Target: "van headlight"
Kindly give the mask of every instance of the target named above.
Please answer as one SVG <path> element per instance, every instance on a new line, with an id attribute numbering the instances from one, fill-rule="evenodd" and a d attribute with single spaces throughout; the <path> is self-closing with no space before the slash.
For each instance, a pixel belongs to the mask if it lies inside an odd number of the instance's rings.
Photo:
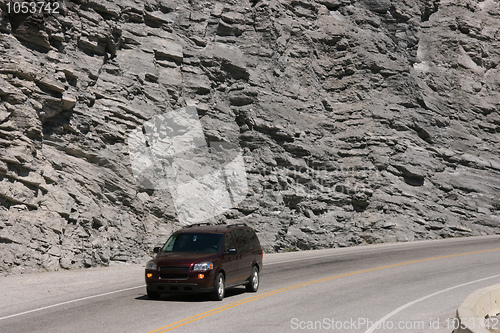
<path id="1" fill-rule="evenodd" d="M 204 262 L 202 263 L 198 263 L 193 266 L 193 271 L 203 271 L 212 270 L 213 268 L 213 263 L 209 262 Z"/>
<path id="2" fill-rule="evenodd" d="M 147 262 L 146 267 L 147 270 L 157 270 L 157 266 L 156 261 L 155 263 L 152 259 L 151 261 Z"/>

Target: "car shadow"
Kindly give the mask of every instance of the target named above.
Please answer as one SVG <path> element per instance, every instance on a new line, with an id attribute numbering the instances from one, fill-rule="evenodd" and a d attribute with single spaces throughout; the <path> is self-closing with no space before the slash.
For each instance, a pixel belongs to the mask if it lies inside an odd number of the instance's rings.
<path id="1" fill-rule="evenodd" d="M 181 302 L 203 302 L 212 301 L 208 294 L 162 294 L 161 298 L 157 300 L 151 300 L 146 294 L 135 298 L 135 300 L 156 302 L 160 301 Z M 225 294 L 225 298 L 229 298 L 245 293 L 246 291 L 244 287 L 243 288 L 234 288 L 226 289 Z"/>

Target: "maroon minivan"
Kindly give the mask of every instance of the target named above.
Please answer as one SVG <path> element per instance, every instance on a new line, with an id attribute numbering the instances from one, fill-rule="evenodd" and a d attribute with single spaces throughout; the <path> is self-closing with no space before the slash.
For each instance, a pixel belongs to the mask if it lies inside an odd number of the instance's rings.
<path id="1" fill-rule="evenodd" d="M 223 300 L 226 288 L 245 285 L 247 291 L 256 292 L 259 286 L 259 273 L 262 269 L 263 252 L 258 238 L 254 230 L 245 224 L 219 225 L 207 225 L 195 224 L 179 230 L 173 233 L 162 247 L 155 248 L 156 257 L 147 263 L 145 271 L 147 294 L 150 299 L 159 299 L 161 294 L 178 293 L 209 293 L 213 300 Z"/>

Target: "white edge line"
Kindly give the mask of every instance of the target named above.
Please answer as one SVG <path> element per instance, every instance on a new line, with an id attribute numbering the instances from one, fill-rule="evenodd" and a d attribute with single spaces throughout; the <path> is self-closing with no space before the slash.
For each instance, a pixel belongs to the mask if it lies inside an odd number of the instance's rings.
<path id="1" fill-rule="evenodd" d="M 296 258 L 282 261 L 267 263 L 263 263 L 264 266 L 267 266 L 279 264 L 292 262 L 306 260 L 323 258 L 328 257 L 334 257 L 353 254 L 362 254 L 370 252 L 376 252 L 380 250 L 378 249 L 365 249 L 367 250 L 353 252 L 345 253 L 333 253 L 316 256 L 308 257 Z"/>
<path id="2" fill-rule="evenodd" d="M 377 321 L 367 330 L 363 333 L 371 333 L 377 329 L 377 328 L 382 327 L 381 324 L 391 317 L 405 309 L 415 304 L 437 295 L 448 291 L 469 285 L 498 277 L 500 277 L 500 274 L 488 277 L 465 283 L 444 289 L 440 291 L 430 294 L 416 300 L 410 302 L 396 309 Z"/>
<path id="3" fill-rule="evenodd" d="M 382 251 L 386 249 L 391 249 L 393 246 L 380 246 L 380 247 L 365 249 L 352 249 L 356 251 L 330 253 L 321 255 L 308 257 L 308 256 L 281 261 L 268 263 L 263 263 L 264 266 L 267 266 L 279 264 L 292 262 L 306 260 L 323 258 L 328 257 L 335 257 L 356 254 L 362 254 Z M 383 245 L 388 245 L 386 244 L 380 244 Z M 346 249 L 348 248 L 343 248 Z"/>
<path id="4" fill-rule="evenodd" d="M 482 236 L 463 238 L 454 238 L 435 240 L 427 240 L 393 243 L 384 243 L 372 245 L 366 245 L 372 248 L 362 248 L 365 246 L 337 248 L 329 249 L 332 250 L 353 250 L 351 251 L 346 251 L 330 253 L 311 257 L 306 256 L 299 258 L 267 263 L 263 263 L 264 266 L 268 266 L 285 263 L 306 260 L 323 258 L 328 257 L 332 257 L 355 254 L 361 254 L 382 251 L 399 247 L 403 247 L 410 250 L 413 247 L 418 248 L 422 246 L 426 246 L 430 243 L 438 244 L 442 242 L 446 242 L 450 243 L 468 241 L 483 240 L 480 238 L 489 238 L 494 239 L 498 235 L 490 235 L 488 236 Z"/>
<path id="5" fill-rule="evenodd" d="M 40 311 L 59 306 L 77 302 L 90 299 L 109 295 L 126 291 L 145 287 L 145 284 L 140 286 L 133 287 L 104 293 L 96 295 L 84 297 L 72 300 L 46 306 L 27 311 L 22 312 L 10 315 L 3 317 L 0 318 L 0 321 L 3 320 L 23 315 L 31 313 Z"/>

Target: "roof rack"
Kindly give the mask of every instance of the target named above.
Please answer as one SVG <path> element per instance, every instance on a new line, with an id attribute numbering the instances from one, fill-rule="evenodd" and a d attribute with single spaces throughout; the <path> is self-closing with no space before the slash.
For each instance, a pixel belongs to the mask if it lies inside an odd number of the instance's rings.
<path id="1" fill-rule="evenodd" d="M 213 225 L 213 224 L 206 222 L 202 222 L 200 223 L 196 223 L 183 227 L 185 228 L 189 228 L 197 226 L 209 225 Z"/>
<path id="2" fill-rule="evenodd" d="M 235 223 L 233 224 L 229 224 L 225 227 L 228 228 L 235 226 L 247 226 L 247 224 L 245 223 Z"/>

